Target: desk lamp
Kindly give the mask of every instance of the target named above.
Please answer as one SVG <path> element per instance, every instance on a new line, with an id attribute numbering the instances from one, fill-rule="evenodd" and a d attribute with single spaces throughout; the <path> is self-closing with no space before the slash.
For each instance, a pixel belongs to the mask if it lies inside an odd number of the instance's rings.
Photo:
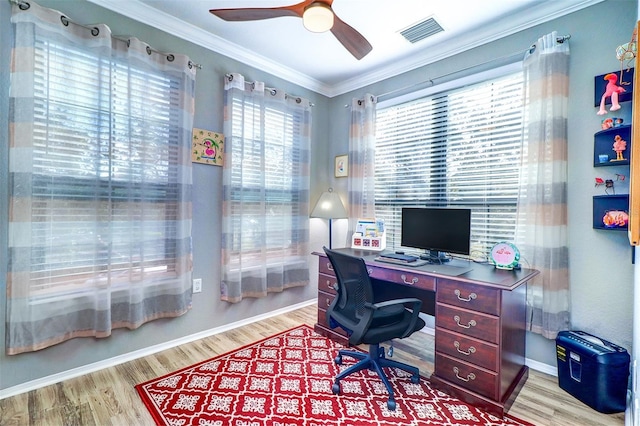
<path id="1" fill-rule="evenodd" d="M 310 215 L 311 218 L 319 218 L 328 219 L 329 223 L 329 247 L 331 250 L 332 244 L 331 245 L 332 236 L 332 219 L 348 218 L 347 212 L 338 194 L 333 192 L 333 188 L 329 188 L 328 191 L 323 192 L 312 211 Z"/>

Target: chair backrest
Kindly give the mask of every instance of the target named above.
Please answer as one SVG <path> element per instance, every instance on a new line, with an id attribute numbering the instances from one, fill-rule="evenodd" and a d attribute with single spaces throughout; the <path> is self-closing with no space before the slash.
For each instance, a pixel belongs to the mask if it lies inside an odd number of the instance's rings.
<path id="1" fill-rule="evenodd" d="M 342 326 L 353 331 L 368 327 L 372 316 L 372 310 L 363 308 L 366 303 L 374 304 L 373 289 L 366 265 L 363 259 L 342 253 L 323 247 L 331 263 L 337 278 L 337 296 L 327 313 Z"/>

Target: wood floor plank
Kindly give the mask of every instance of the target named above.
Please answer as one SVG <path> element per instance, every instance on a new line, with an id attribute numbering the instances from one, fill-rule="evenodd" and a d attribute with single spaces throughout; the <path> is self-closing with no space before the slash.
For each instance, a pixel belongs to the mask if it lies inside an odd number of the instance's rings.
<path id="1" fill-rule="evenodd" d="M 214 357 L 304 323 L 312 326 L 316 322 L 317 308 L 313 305 L 228 331 L 120 365 L 12 397 L 0 400 L 0 426 L 113 425 L 117 426 L 154 425 L 153 421 L 134 388 L 137 384 Z M 529 377 L 509 413 L 539 426 L 624 426 L 624 413 L 608 415 L 597 412 L 571 396 L 558 386 L 556 377 L 531 370 Z M 433 370 L 434 350 L 434 337 L 426 333 L 417 333 L 406 339 L 394 341 L 394 358 L 417 366 L 424 377 L 429 377 Z"/>

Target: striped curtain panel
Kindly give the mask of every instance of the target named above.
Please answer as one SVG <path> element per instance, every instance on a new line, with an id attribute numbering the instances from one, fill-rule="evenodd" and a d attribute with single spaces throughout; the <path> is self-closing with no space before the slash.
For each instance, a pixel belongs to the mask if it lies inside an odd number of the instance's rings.
<path id="1" fill-rule="evenodd" d="M 257 298 L 309 283 L 309 212 L 311 105 L 307 99 L 287 95 L 284 91 L 266 88 L 263 82 L 246 82 L 241 74 L 230 74 L 225 77 L 224 108 L 224 133 L 225 137 L 223 175 L 222 242 L 222 266 L 221 299 L 235 304 L 247 297 Z"/>
<path id="2" fill-rule="evenodd" d="M 363 99 L 353 99 L 351 105 L 351 117 L 349 133 L 348 166 L 349 173 L 348 178 L 348 206 L 349 220 L 346 246 L 351 247 L 351 238 L 356 226 L 358 218 L 375 218 L 375 145 L 376 97 L 370 94 L 366 94 Z"/>
<path id="3" fill-rule="evenodd" d="M 135 38 L 115 39 L 105 24 L 86 26 L 69 21 L 63 14 L 28 1 L 12 7 L 15 35 L 12 56 L 9 125 L 9 212 L 6 352 L 10 355 L 39 350 L 75 337 L 108 337 L 114 328 L 135 328 L 151 320 L 182 315 L 191 308 L 191 134 L 194 106 L 195 68 L 186 56 L 161 54 Z"/>
<path id="4" fill-rule="evenodd" d="M 567 228 L 567 132 L 569 73 L 569 41 L 558 42 L 557 32 L 553 32 L 539 39 L 526 56 L 524 62 L 525 98 L 524 141 L 521 174 L 521 188 L 518 205 L 517 224 L 517 244 L 530 267 L 539 270 L 541 274 L 529 282 L 527 291 L 528 305 L 527 321 L 529 330 L 553 340 L 559 331 L 570 329 L 570 311 Z"/>

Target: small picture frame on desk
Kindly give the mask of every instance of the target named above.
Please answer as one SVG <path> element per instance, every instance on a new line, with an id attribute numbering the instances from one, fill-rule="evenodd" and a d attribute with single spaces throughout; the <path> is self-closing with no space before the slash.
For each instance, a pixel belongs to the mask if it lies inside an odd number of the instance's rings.
<path id="1" fill-rule="evenodd" d="M 346 155 L 340 155 L 335 157 L 335 168 L 334 173 L 335 177 L 347 177 L 348 175 L 348 155 L 344 154 Z"/>

